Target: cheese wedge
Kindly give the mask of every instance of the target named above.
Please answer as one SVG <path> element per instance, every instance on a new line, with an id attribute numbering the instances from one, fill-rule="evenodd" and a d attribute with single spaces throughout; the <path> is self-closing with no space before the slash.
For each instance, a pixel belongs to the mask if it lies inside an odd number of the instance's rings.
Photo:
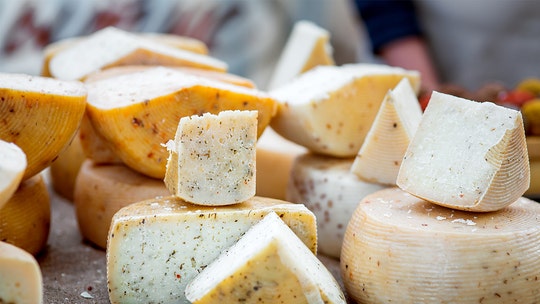
<path id="1" fill-rule="evenodd" d="M 17 145 L 0 140 L 0 210 L 15 192 L 21 181 L 27 165 L 25 154 Z"/>
<path id="2" fill-rule="evenodd" d="M 345 159 L 322 156 L 308 153 L 296 158 L 291 169 L 291 176 L 288 182 L 286 200 L 291 202 L 303 204 L 314 213 L 317 219 L 318 251 L 330 257 L 339 258 L 345 231 L 348 222 L 357 205 L 365 196 L 385 188 L 383 185 L 362 181 L 349 170 L 354 159 Z"/>
<path id="3" fill-rule="evenodd" d="M 165 44 L 157 43 L 122 30 L 112 27 L 108 27 L 92 34 L 85 39 L 59 52 L 51 59 L 49 64 L 50 74 L 57 79 L 70 80 L 82 80 L 88 75 L 96 71 L 116 66 L 139 64 L 148 65 L 187 66 L 219 71 L 227 71 L 227 64 L 215 58 L 175 48 Z"/>
<path id="4" fill-rule="evenodd" d="M 209 207 L 194 205 L 171 196 L 132 204 L 118 211 L 113 218 L 107 246 L 107 271 L 110 303 L 189 303 L 184 295 L 185 287 L 197 274 L 213 261 L 224 251 L 237 242 L 246 231 L 270 212 L 276 212 L 311 251 L 315 253 L 317 244 L 315 216 L 304 206 L 283 201 L 259 197 L 255 197 L 243 203 L 231 206 Z"/>
<path id="5" fill-rule="evenodd" d="M 206 113 L 201 116 L 195 115 L 181 118 L 178 127 L 174 140 L 168 142 L 169 157 L 164 181 L 171 194 L 189 202 L 199 205 L 215 206 L 237 204 L 254 196 L 256 189 L 256 159 L 255 144 L 257 140 L 257 111 L 236 111 L 224 111 L 217 114 Z"/>
<path id="6" fill-rule="evenodd" d="M 400 168 L 397 183 L 400 188 L 417 196 L 441 205 L 457 209 L 476 211 L 492 211 L 501 209 L 518 199 L 529 188 L 530 178 L 530 171 L 522 117 L 520 112 L 488 102 L 480 103 L 437 92 L 433 93 L 420 124 L 407 150 Z"/>
<path id="7" fill-rule="evenodd" d="M 214 303 L 346 303 L 345 298 L 338 284 L 332 275 L 318 259 L 280 218 L 275 212 L 271 212 L 251 228 L 232 246 L 204 269 L 187 285 L 185 293 L 187 299 L 193 304 Z"/>
<path id="8" fill-rule="evenodd" d="M 124 75 L 86 84 L 89 92 L 88 99 L 87 114 L 96 131 L 105 138 L 113 151 L 126 164 L 134 170 L 155 178 L 164 179 L 168 154 L 163 144 L 174 137 L 180 118 L 208 112 L 216 114 L 224 110 L 258 110 L 258 125 L 257 136 L 261 134 L 276 112 L 276 101 L 260 91 L 222 83 L 161 67 L 141 72 Z"/>
<path id="9" fill-rule="evenodd" d="M 7 243 L 0 241 L 0 303 L 35 304 L 43 304 L 43 282 L 41 271 L 37 260 L 30 254 L 22 249 Z"/>
<path id="10" fill-rule="evenodd" d="M 525 198 L 520 198 L 509 206 L 497 212 L 485 213 L 474 213 L 445 208 L 417 198 L 397 188 L 378 191 L 362 200 L 352 216 L 345 235 L 341 257 L 341 273 L 348 295 L 359 303 L 535 303 L 540 294 L 540 216 L 540 204 Z"/>
<path id="11" fill-rule="evenodd" d="M 58 158 L 52 163 L 49 169 L 50 177 L 50 183 L 56 193 L 69 201 L 73 201 L 73 194 L 75 185 L 75 181 L 85 156 L 81 146 L 79 133 L 78 131 L 65 150 L 59 154 Z"/>
<path id="12" fill-rule="evenodd" d="M 74 205 L 78 226 L 83 237 L 100 248 L 106 249 L 106 245 L 109 228 L 114 214 L 122 208 L 132 203 L 161 196 L 166 196 L 170 195 L 162 180 L 155 179 L 142 175 L 123 165 L 99 165 L 90 160 L 84 160 L 76 180 L 74 194 Z"/>
<path id="13" fill-rule="evenodd" d="M 0 134 L 0 138 L 5 141 L 14 143 L 25 152 L 27 159 L 27 167 L 23 176 L 23 180 L 35 175 L 50 165 L 59 154 L 69 143 L 75 134 L 85 110 L 86 102 L 86 90 L 82 83 L 62 81 L 43 77 L 19 74 L 0 74 Z"/>
<path id="14" fill-rule="evenodd" d="M 371 126 L 386 93 L 397 85 L 401 79 L 408 78 L 417 92 L 420 81 L 418 72 L 382 65 L 360 64 L 337 66 L 319 66 L 304 73 L 289 83 L 269 93 L 278 101 L 278 112 L 271 122 L 272 128 L 282 136 L 315 152 L 322 154 L 339 157 L 352 157 L 357 154 Z"/>
<path id="15" fill-rule="evenodd" d="M 388 92 L 383 101 L 372 125 L 359 151 L 351 168 L 352 172 L 365 181 L 395 186 L 398 173 L 401 165 L 402 159 L 413 136 L 418 128 L 422 115 L 422 110 L 415 93 L 408 80 L 405 78 L 393 89 Z"/>
<path id="16" fill-rule="evenodd" d="M 318 65 L 334 65 L 335 63 L 332 55 L 333 51 L 330 41 L 330 33 L 326 30 L 309 21 L 302 20 L 295 24 L 281 54 L 268 86 L 269 91 L 287 83 L 302 73 Z"/>

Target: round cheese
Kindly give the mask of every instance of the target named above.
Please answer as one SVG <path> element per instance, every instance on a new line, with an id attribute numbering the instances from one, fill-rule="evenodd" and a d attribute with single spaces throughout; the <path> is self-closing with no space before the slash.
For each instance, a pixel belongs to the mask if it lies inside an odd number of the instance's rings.
<path id="1" fill-rule="evenodd" d="M 21 181 L 27 165 L 26 156 L 25 154 L 17 145 L 0 140 L 0 209 L 12 196 L 18 187 Z"/>
<path id="2" fill-rule="evenodd" d="M 81 165 L 85 158 L 80 142 L 79 131 L 69 145 L 58 157 L 51 165 L 49 170 L 50 174 L 50 182 L 55 192 L 70 201 L 72 201 L 75 182 L 78 173 Z"/>

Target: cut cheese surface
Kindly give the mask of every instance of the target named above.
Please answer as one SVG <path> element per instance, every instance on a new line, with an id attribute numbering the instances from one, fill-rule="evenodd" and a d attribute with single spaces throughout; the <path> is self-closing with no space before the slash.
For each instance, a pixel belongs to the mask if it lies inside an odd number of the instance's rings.
<path id="1" fill-rule="evenodd" d="M 280 217 L 295 233 L 310 250 L 315 253 L 317 244 L 315 216 L 305 206 L 261 197 L 255 197 L 243 203 L 230 206 L 209 207 L 190 204 L 172 196 L 132 204 L 118 211 L 113 218 L 107 246 L 107 269 L 110 303 L 189 303 L 184 294 L 185 287 L 198 273 L 213 261 L 225 250 L 237 242 L 246 231 L 270 212 L 276 212 Z"/>
<path id="2" fill-rule="evenodd" d="M 25 153 L 15 144 L 0 140 L 0 209 L 12 196 L 18 187 L 21 181 L 27 165 Z"/>
<path id="3" fill-rule="evenodd" d="M 422 110 L 415 93 L 408 80 L 409 79 L 403 78 L 396 87 L 388 92 L 383 101 L 372 125 L 359 151 L 351 168 L 352 172 L 362 179 L 371 182 L 389 185 L 396 185 L 396 181 L 402 159 L 413 136 L 418 128 L 422 115 Z"/>
<path id="4" fill-rule="evenodd" d="M 0 303 L 35 304 L 39 304 L 43 303 L 43 282 L 41 271 L 38 263 L 32 255 L 22 249 L 10 244 L 0 241 Z"/>
<path id="5" fill-rule="evenodd" d="M 522 117 L 520 112 L 488 102 L 476 102 L 436 92 L 433 93 L 428 106 L 425 111 L 420 124 L 405 154 L 397 179 L 397 185 L 405 191 L 435 203 L 453 208 L 474 211 L 492 211 L 501 209 L 515 201 L 528 189 L 530 181 L 530 169 Z"/>
<path id="6" fill-rule="evenodd" d="M 540 295 L 539 275 L 540 271 L 540 204 L 522 197 L 509 206 L 499 211 L 488 213 L 473 213 L 446 208 L 425 201 L 397 188 L 391 188 L 370 195 L 361 202 L 351 218 L 345 235 L 341 257 L 341 272 L 348 294 L 359 303 L 516 303 L 535 303 Z"/>
<path id="7" fill-rule="evenodd" d="M 286 200 L 303 204 L 314 213 L 317 219 L 318 235 L 318 251 L 330 257 L 339 258 L 345 231 L 348 222 L 357 205 L 365 196 L 385 188 L 383 185 L 365 182 L 361 180 L 354 174 L 349 171 L 354 159 L 343 159 L 311 154 L 305 154 L 296 158 L 291 169 L 291 176 L 288 182 Z"/>
<path id="8" fill-rule="evenodd" d="M 272 128 L 284 137 L 317 153 L 340 157 L 352 157 L 357 154 L 373 122 L 386 93 L 393 88 L 404 78 L 408 78 L 414 89 L 418 91 L 420 80 L 418 72 L 383 65 L 361 64 L 338 66 L 318 66 L 302 74 L 286 85 L 271 91 L 270 95 L 278 101 L 278 111 L 271 123 Z"/>
<path id="9" fill-rule="evenodd" d="M 185 293 L 188 300 L 194 304 L 213 303 L 345 303 L 345 298 L 338 284 L 332 275 L 318 259 L 280 218 L 275 212 L 271 212 L 251 228 L 230 248 L 204 269 L 195 278 L 187 287 Z"/>

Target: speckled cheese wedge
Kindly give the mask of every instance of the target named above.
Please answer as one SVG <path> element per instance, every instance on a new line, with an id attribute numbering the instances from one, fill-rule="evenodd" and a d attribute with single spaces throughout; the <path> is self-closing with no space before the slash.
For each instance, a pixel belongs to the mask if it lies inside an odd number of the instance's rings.
<path id="1" fill-rule="evenodd" d="M 230 206 L 212 207 L 193 205 L 172 196 L 136 203 L 125 207 L 116 213 L 112 221 L 107 248 L 107 271 L 110 303 L 189 303 L 184 295 L 185 287 L 195 276 L 222 253 L 239 240 L 246 231 L 270 212 L 276 212 L 280 217 L 295 233 L 310 250 L 315 253 L 317 244 L 315 216 L 304 206 L 283 201 L 259 197 L 255 197 L 243 203 Z"/>
<path id="2" fill-rule="evenodd" d="M 278 111 L 271 123 L 272 128 L 284 137 L 313 151 L 322 154 L 339 157 L 352 157 L 357 154 L 371 126 L 386 93 L 397 85 L 401 79 L 408 78 L 416 92 L 419 87 L 420 80 L 418 72 L 383 65 L 361 64 L 353 64 L 341 66 L 318 66 L 302 74 L 289 83 L 269 92 L 278 102 Z"/>
<path id="3" fill-rule="evenodd" d="M 332 275 L 318 259 L 280 218 L 275 212 L 271 212 L 246 232 L 239 241 L 221 255 L 198 274 L 185 290 L 186 298 L 193 304 L 218 303 L 346 303 L 345 298 L 338 284 Z"/>
<path id="4" fill-rule="evenodd" d="M 0 73 L 0 139 L 16 144 L 25 152 L 27 159 L 27 167 L 23 176 L 23 180 L 33 176 L 49 166 L 59 154 L 69 143 L 75 134 L 85 110 L 87 91 L 82 83 L 62 81 L 43 77 L 20 74 L 12 74 Z"/>
<path id="5" fill-rule="evenodd" d="M 359 151 L 351 168 L 352 172 L 365 181 L 395 186 L 398 173 L 401 165 L 402 159 L 412 138 L 416 131 L 422 117 L 422 110 L 415 93 L 408 80 L 405 78 L 393 89 L 388 92 L 383 101 L 372 125 Z"/>
<path id="6" fill-rule="evenodd" d="M 309 21 L 302 20 L 295 24 L 277 63 L 267 89 L 271 90 L 285 84 L 300 74 L 318 65 L 335 65 L 332 54 L 333 50 L 330 44 L 330 33 L 326 30 Z"/>
<path id="7" fill-rule="evenodd" d="M 341 251 L 344 233 L 351 216 L 357 205 L 365 196 L 385 188 L 383 185 L 362 181 L 354 174 L 349 171 L 354 159 L 343 159 L 311 154 L 305 154 L 296 158 L 291 169 L 291 176 L 287 185 L 286 200 L 296 203 L 302 203 L 315 214 L 317 219 L 318 243 L 318 251 L 330 257 L 339 258 Z"/>
<path id="8" fill-rule="evenodd" d="M 10 244 L 0 241 L 0 303 L 35 304 L 43 304 L 43 282 L 41 271 L 37 260 L 30 254 L 22 249 Z"/>
<path id="9" fill-rule="evenodd" d="M 25 153 L 15 144 L 0 140 L 0 210 L 15 192 L 21 181 L 27 165 Z"/>
<path id="10" fill-rule="evenodd" d="M 194 204 L 215 206 L 237 204 L 254 196 L 256 189 L 256 157 L 255 144 L 257 140 L 257 111 L 236 111 L 222 111 L 216 115 L 207 113 L 201 116 L 195 115 L 181 118 L 178 127 L 174 140 L 168 142 L 169 157 L 164 181 L 171 194 Z"/>
<path id="11" fill-rule="evenodd" d="M 422 198 L 451 208 L 474 211 L 492 211 L 501 209 L 518 199 L 529 188 L 530 178 L 530 171 L 522 117 L 521 112 L 487 102 L 480 103 L 437 92 L 433 93 L 420 124 L 407 150 L 398 174 L 397 185 L 404 190 Z"/>
<path id="12" fill-rule="evenodd" d="M 438 206 L 411 195 L 398 188 L 391 188 L 370 195 L 361 202 L 351 218 L 345 235 L 341 257 L 341 273 L 348 295 L 359 303 L 531 303 L 538 302 L 540 294 L 540 204 L 522 197 L 509 206 L 499 211 L 488 213 L 477 213 L 461 211 Z"/>
<path id="13" fill-rule="evenodd" d="M 90 160 L 85 160 L 81 167 L 75 183 L 74 196 L 74 203 L 78 226 L 83 237 L 100 248 L 105 249 L 110 225 L 114 214 L 122 208 L 132 203 L 157 197 L 170 195 L 163 181 L 145 176 L 121 164 L 113 165 L 99 165 Z"/>

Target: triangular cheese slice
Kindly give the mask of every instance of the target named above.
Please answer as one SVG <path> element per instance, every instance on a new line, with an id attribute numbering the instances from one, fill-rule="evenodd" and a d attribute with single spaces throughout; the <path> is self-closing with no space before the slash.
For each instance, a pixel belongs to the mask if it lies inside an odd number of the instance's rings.
<path id="1" fill-rule="evenodd" d="M 15 144 L 0 140 L 0 210 L 11 197 L 14 194 L 20 183 L 27 165 L 26 156 L 24 152 Z"/>

